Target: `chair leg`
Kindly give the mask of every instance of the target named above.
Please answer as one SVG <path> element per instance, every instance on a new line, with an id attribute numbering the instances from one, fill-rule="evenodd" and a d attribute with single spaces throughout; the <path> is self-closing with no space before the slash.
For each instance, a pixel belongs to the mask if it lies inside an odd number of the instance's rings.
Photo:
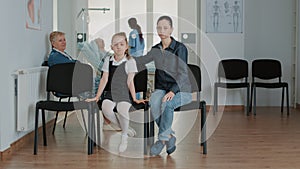
<path id="1" fill-rule="evenodd" d="M 68 112 L 67 110 L 65 113 L 64 121 L 63 126 L 64 130 L 65 128 L 65 126 Z"/>
<path id="2" fill-rule="evenodd" d="M 287 104 L 287 114 L 289 117 L 289 93 L 288 86 L 286 86 L 286 90 Z"/>
<path id="3" fill-rule="evenodd" d="M 281 113 L 283 113 L 284 99 L 284 91 L 285 87 L 282 87 L 282 92 L 281 105 Z"/>
<path id="4" fill-rule="evenodd" d="M 149 126 L 150 124 L 149 131 L 149 137 L 150 141 L 149 139 L 149 145 L 155 144 L 154 143 L 154 128 L 155 130 L 154 125 L 155 121 L 154 118 L 153 118 L 151 113 L 150 112 L 151 111 L 147 111 L 149 112 L 149 116 L 150 119 L 149 124 L 150 122 Z"/>
<path id="5" fill-rule="evenodd" d="M 86 122 L 84 115 L 84 113 L 82 109 L 81 108 L 81 113 L 84 125 L 84 127 L 87 134 L 88 132 Z M 96 111 L 96 110 L 95 109 L 95 111 Z M 98 116 L 97 115 L 97 117 L 98 117 Z"/>
<path id="6" fill-rule="evenodd" d="M 247 99 L 246 97 L 247 103 L 246 102 L 247 105 L 247 109 L 246 107 L 247 115 L 248 117 L 250 115 L 249 102 L 249 94 L 250 90 L 248 85 L 247 90 Z"/>
<path id="7" fill-rule="evenodd" d="M 45 115 L 45 111 L 46 110 L 42 109 L 42 120 L 43 132 L 43 136 L 44 146 L 47 146 L 47 143 L 46 130 Z"/>
<path id="8" fill-rule="evenodd" d="M 148 154 L 148 150 L 146 149 L 148 149 L 149 139 L 148 141 L 149 137 L 149 126 L 150 128 L 149 123 L 149 111 L 146 109 L 144 109 L 144 155 Z"/>
<path id="9" fill-rule="evenodd" d="M 253 85 L 252 83 L 251 88 L 250 98 L 249 109 L 249 113 L 252 112 L 252 107 L 253 93 Z"/>
<path id="10" fill-rule="evenodd" d="M 100 134 L 102 133 L 99 131 L 103 129 L 101 128 L 100 127 L 100 114 L 98 109 L 97 111 L 97 108 L 94 109 L 96 116 L 97 114 L 97 145 L 100 146 L 101 146 L 101 135 Z M 86 131 L 87 133 L 87 129 L 86 126 L 85 126 Z M 84 126 L 85 124 L 86 125 L 85 120 L 84 121 Z M 82 114 L 83 116 L 83 111 Z M 97 106 L 93 106 L 95 107 Z"/>
<path id="11" fill-rule="evenodd" d="M 68 111 L 66 111 L 64 119 L 63 127 L 65 130 L 65 127 L 67 116 Z M 71 97 L 69 97 L 68 100 L 69 103 L 71 98 Z"/>
<path id="12" fill-rule="evenodd" d="M 91 111 L 93 111 L 92 103 L 91 103 L 89 104 L 88 105 L 88 155 L 93 154 L 93 148 L 92 133 L 93 133 L 92 129 L 93 125 L 92 127 L 93 116 L 95 114 Z"/>
<path id="13" fill-rule="evenodd" d="M 57 110 L 56 115 L 53 128 L 52 133 L 53 135 L 54 133 L 56 128 L 57 118 L 58 120 L 58 116 L 59 110 L 58 112 Z M 62 98 L 59 98 L 59 102 L 61 102 Z"/>
<path id="14" fill-rule="evenodd" d="M 256 117 L 256 86 L 254 86 L 253 89 L 254 94 L 253 95 L 254 99 L 253 112 Z"/>
<path id="15" fill-rule="evenodd" d="M 39 110 L 40 109 L 36 108 L 35 121 L 35 129 L 34 144 L 34 155 L 38 154 L 37 153 L 38 145 L 37 147 L 38 137 L 38 124 L 39 114 Z"/>
<path id="16" fill-rule="evenodd" d="M 201 101 L 200 103 L 201 113 L 201 141 L 203 148 L 203 154 L 207 154 L 207 148 L 206 133 L 206 123 L 205 125 L 206 119 L 206 103 L 205 101 Z"/>
<path id="17" fill-rule="evenodd" d="M 213 108 L 214 112 L 213 110 L 214 116 L 215 114 L 218 110 L 218 88 L 216 84 L 214 87 L 214 110 Z"/>
<path id="18" fill-rule="evenodd" d="M 56 125 L 58 117 L 59 111 L 58 112 L 57 110 L 56 115 L 53 127 L 52 133 L 54 136 L 55 128 L 56 130 Z"/>

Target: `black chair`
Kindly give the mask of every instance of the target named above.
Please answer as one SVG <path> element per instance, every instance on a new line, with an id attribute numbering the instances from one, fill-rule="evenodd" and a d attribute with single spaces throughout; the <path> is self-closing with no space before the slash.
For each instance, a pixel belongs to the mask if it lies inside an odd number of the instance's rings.
<path id="1" fill-rule="evenodd" d="M 45 110 L 52 111 L 70 111 L 82 109 L 87 109 L 88 111 L 89 122 L 88 131 L 88 154 L 93 154 L 94 134 L 94 106 L 95 106 L 93 102 L 77 101 L 63 102 L 51 100 L 49 96 L 51 92 L 58 93 L 69 96 L 74 97 L 91 97 L 93 85 L 93 70 L 88 64 L 77 63 L 71 63 L 59 64 L 49 67 L 47 77 L 47 85 L 46 89 L 48 93 L 48 97 L 47 100 L 40 101 L 36 103 L 35 127 L 34 146 L 34 154 L 37 154 L 38 144 L 38 132 L 39 110 L 41 110 L 42 116 L 42 120 L 43 136 L 44 146 L 47 146 L 46 130 L 45 125 Z"/>
<path id="2" fill-rule="evenodd" d="M 214 112 L 218 112 L 218 88 L 236 89 L 237 88 L 246 88 L 247 90 L 247 105 L 246 112 L 247 110 L 247 115 L 249 115 L 249 102 L 250 84 L 248 81 L 248 63 L 246 60 L 238 59 L 224 59 L 219 62 L 218 67 L 218 80 L 215 84 L 214 89 Z M 235 81 L 240 80 L 239 83 Z M 225 80 L 230 80 L 231 82 L 227 81 Z"/>
<path id="3" fill-rule="evenodd" d="M 252 78 L 251 89 L 251 93 L 250 112 L 252 109 L 252 99 L 254 98 L 253 102 L 254 106 L 253 111 L 254 115 L 256 115 L 256 88 L 268 88 L 272 89 L 277 88 L 282 88 L 281 109 L 281 113 L 283 113 L 284 95 L 284 90 L 286 87 L 286 92 L 287 100 L 286 98 L 287 110 L 287 115 L 289 115 L 289 98 L 288 83 L 286 82 L 282 82 L 281 80 L 282 74 L 282 70 L 280 61 L 272 59 L 257 59 L 252 62 Z M 260 81 L 256 81 L 256 79 L 260 79 Z"/>
<path id="4" fill-rule="evenodd" d="M 59 99 L 59 103 L 60 101 L 61 103 L 62 99 L 68 99 L 68 102 L 70 102 L 70 100 L 72 97 L 73 96 L 65 95 L 64 95 L 60 93 L 52 92 L 53 95 Z M 57 110 L 56 115 L 54 122 L 52 133 L 53 134 L 55 133 L 56 125 L 59 113 L 59 110 L 58 112 Z M 85 129 L 86 133 L 88 132 L 87 130 L 84 114 L 82 109 L 81 112 L 82 116 Z M 63 128 L 65 128 L 67 118 L 68 114 L 68 110 L 67 112 L 66 110 L 63 124 Z M 48 63 L 48 61 L 44 61 L 42 64 L 42 66 L 49 66 Z M 80 99 L 79 96 L 78 99 Z"/>
<path id="5" fill-rule="evenodd" d="M 132 106 L 129 111 L 134 111 L 142 109 L 144 110 L 144 154 L 147 154 L 147 147 L 149 144 L 149 139 L 148 139 L 150 135 L 149 132 L 149 126 L 150 120 L 149 107 L 148 102 L 138 104 L 134 102 L 133 104 L 132 102 Z M 135 90 L 137 93 L 141 92 L 144 100 L 145 98 L 146 100 L 147 93 L 147 89 L 148 71 L 145 65 L 138 65 L 138 69 L 139 71 L 135 76 L 134 78 Z M 98 106 L 101 111 L 102 101 L 104 100 L 100 100 L 99 102 L 98 100 Z M 114 108 L 114 112 L 117 112 L 116 107 Z"/>
<path id="6" fill-rule="evenodd" d="M 196 94 L 196 99 L 192 101 L 192 102 L 188 104 L 177 108 L 175 111 L 184 111 L 193 110 L 197 109 L 197 110 L 201 109 L 201 133 L 201 146 L 203 146 L 203 154 L 207 154 L 207 148 L 206 131 L 206 127 L 205 123 L 206 119 L 206 103 L 204 100 L 200 100 L 201 84 L 201 71 L 200 67 L 196 65 L 188 64 L 189 70 L 189 78 L 191 83 L 192 89 L 193 94 Z M 154 122 L 155 121 L 151 120 L 149 134 L 150 132 L 150 137 L 154 138 Z"/>

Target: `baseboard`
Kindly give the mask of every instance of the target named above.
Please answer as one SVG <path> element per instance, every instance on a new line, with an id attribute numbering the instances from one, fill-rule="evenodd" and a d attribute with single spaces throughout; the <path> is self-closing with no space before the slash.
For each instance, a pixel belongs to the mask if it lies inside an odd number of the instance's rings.
<path id="1" fill-rule="evenodd" d="M 10 158 L 14 153 L 22 148 L 26 145 L 30 143 L 33 143 L 34 139 L 34 131 L 31 132 L 25 135 L 18 140 L 11 144 L 10 147 L 2 152 L 0 152 L 0 161 L 4 161 L 10 159 Z M 47 122 L 46 127 L 47 135 L 51 134 L 52 128 L 54 124 L 54 119 Z M 42 127 L 39 127 L 38 133 L 40 134 L 38 135 L 42 134 Z"/>
<path id="2" fill-rule="evenodd" d="M 219 112 L 220 110 L 227 111 L 244 111 L 246 107 L 243 105 L 219 105 L 218 108 Z M 209 110 L 212 109 L 213 109 L 213 105 L 207 105 L 206 108 L 207 112 L 211 111 Z"/>

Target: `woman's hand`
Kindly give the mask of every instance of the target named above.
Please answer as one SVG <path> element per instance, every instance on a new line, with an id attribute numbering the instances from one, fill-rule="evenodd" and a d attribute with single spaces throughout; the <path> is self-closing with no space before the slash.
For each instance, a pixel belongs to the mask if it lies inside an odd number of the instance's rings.
<path id="1" fill-rule="evenodd" d="M 164 102 L 172 100 L 175 95 L 171 90 L 170 92 L 169 92 L 163 97 L 162 102 Z"/>

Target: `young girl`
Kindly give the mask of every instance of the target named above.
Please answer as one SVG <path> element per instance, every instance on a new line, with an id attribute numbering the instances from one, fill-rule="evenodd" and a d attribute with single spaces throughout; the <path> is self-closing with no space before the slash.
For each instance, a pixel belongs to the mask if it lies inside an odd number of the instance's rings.
<path id="1" fill-rule="evenodd" d="M 124 152 L 127 147 L 127 143 L 129 124 L 129 110 L 131 106 L 132 101 L 139 103 L 145 102 L 142 100 L 137 100 L 136 97 L 135 88 L 133 79 L 136 72 L 138 72 L 135 60 L 128 54 L 128 43 L 125 32 L 121 32 L 113 35 L 111 43 L 111 48 L 114 52 L 114 56 L 105 58 L 104 64 L 102 69 L 103 73 L 98 89 L 96 96 L 93 98 L 85 100 L 88 101 L 94 101 L 98 102 L 101 95 L 103 100 L 102 105 L 102 111 L 105 117 L 115 124 L 119 126 L 122 130 L 121 138 L 121 142 L 119 146 L 119 152 Z M 115 105 L 119 114 L 118 119 L 113 110 Z"/>

